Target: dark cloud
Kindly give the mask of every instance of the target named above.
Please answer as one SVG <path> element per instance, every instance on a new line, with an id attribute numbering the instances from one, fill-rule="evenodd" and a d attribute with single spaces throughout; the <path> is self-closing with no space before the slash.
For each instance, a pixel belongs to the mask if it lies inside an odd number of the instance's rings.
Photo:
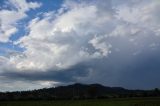
<path id="1" fill-rule="evenodd" d="M 78 77 L 86 77 L 89 73 L 89 67 L 87 65 L 81 64 L 77 64 L 79 65 L 76 65 L 68 69 L 62 70 L 55 70 L 49 69 L 49 70 L 44 72 L 40 71 L 32 71 L 34 70 L 30 71 L 27 70 L 24 72 L 25 71 L 21 72 L 10 71 L 6 71 L 2 73 L 1 72 L 1 76 L 6 77 L 10 79 L 24 80 L 39 81 L 37 80 L 42 81 L 57 81 L 63 83 L 75 82 L 76 81 Z"/>
<path id="2" fill-rule="evenodd" d="M 160 87 L 160 82 L 159 84 L 160 79 L 159 74 L 160 76 L 160 59 L 159 55 L 160 53 L 160 48 L 158 45 L 155 49 L 148 47 L 148 43 L 145 44 L 145 46 L 137 48 L 135 50 L 134 46 L 127 41 L 123 39 L 118 39 L 117 43 L 113 46 L 116 47 L 112 49 L 112 53 L 106 58 L 101 59 L 90 62 L 90 66 L 93 70 L 91 75 L 89 75 L 86 79 L 82 79 L 82 82 L 87 83 L 101 83 L 107 86 L 121 86 L 126 88 L 135 89 L 152 89 L 156 87 Z M 153 36 L 151 39 L 150 37 L 149 45 L 152 41 L 157 42 L 158 42 L 158 39 L 154 40 L 156 39 Z M 132 52 L 136 50 L 140 51 L 142 51 L 137 54 L 136 55 Z M 114 49 L 119 47 L 119 51 L 118 51 Z"/>
<path id="3" fill-rule="evenodd" d="M 130 88 L 136 88 L 147 89 L 151 89 L 156 87 L 160 87 L 160 82 L 159 84 L 160 79 L 159 74 L 160 76 L 160 59 L 159 55 L 160 51 L 156 52 L 156 53 L 152 51 L 152 52 L 147 54 L 143 54 L 136 56 L 136 60 L 135 58 L 131 65 L 125 68 L 125 73 L 123 73 L 123 74 L 120 78 L 118 83 L 121 85 L 126 86 Z"/>
<path id="4" fill-rule="evenodd" d="M 35 19 L 28 19 L 31 21 L 28 23 L 26 34 L 11 45 L 19 47 L 25 50 L 10 50 L 0 47 L 0 65 L 0 84 L 6 86 L 2 89 L 9 88 L 7 84 L 10 83 L 17 83 L 18 81 L 26 83 L 31 82 L 39 83 L 44 87 L 49 85 L 44 84 L 54 82 L 69 84 L 68 83 L 78 82 L 87 83 L 100 83 L 109 86 L 121 86 L 126 88 L 139 89 L 149 89 L 159 87 L 160 76 L 160 40 L 159 19 L 158 12 L 160 5 L 157 1 L 142 0 L 140 3 L 138 0 L 75 0 L 67 0 L 62 4 L 63 6 L 55 9 L 61 13 L 52 12 L 54 11 L 42 13 L 36 13 L 38 14 Z M 8 27 L 7 31 L 10 31 L 10 26 L 16 28 L 13 23 L 19 22 L 19 19 L 15 19 L 15 21 L 3 25 Z M 18 89 L 17 84 L 10 86 L 12 87 Z M 21 19 L 25 18 L 20 14 L 19 18 Z M 15 12 L 11 14 L 11 16 L 15 17 Z M 5 42 L 3 36 L 1 41 Z M 7 42 L 9 40 L 8 36 L 6 40 Z M 63 8 L 64 4 L 67 8 Z M 6 19 L 6 15 L 4 15 L 4 19 Z M 7 79 L 6 83 L 3 79 Z M 34 83 L 31 87 L 34 88 Z M 58 68 L 61 70 L 56 70 Z"/>
<path id="5" fill-rule="evenodd" d="M 103 84 L 107 86 L 121 86 L 126 88 L 135 89 L 151 89 L 156 87 L 160 87 L 159 80 L 160 82 L 160 59 L 159 55 L 160 53 L 160 49 L 158 45 L 155 49 L 151 49 L 148 45 L 147 43 L 145 47 L 137 49 L 135 49 L 133 45 L 128 41 L 124 39 L 117 38 L 117 41 L 116 39 L 112 40 L 113 45 L 112 52 L 108 57 L 100 59 L 96 59 L 78 64 L 67 69 L 61 70 L 54 70 L 50 69 L 44 72 L 40 71 L 26 71 L 28 70 L 22 72 L 12 71 L 7 71 L 7 70 L 2 73 L 1 76 L 7 77 L 9 79 L 36 81 L 55 81 L 67 84 L 68 83 L 74 82 L 91 83 L 99 83 Z M 141 50 L 140 54 L 133 55 L 133 51 L 135 51 L 136 50 Z M 156 41 L 152 36 L 152 41 L 149 42 L 152 43 L 150 42 L 155 41 Z M 115 48 L 119 48 L 118 52 Z"/>

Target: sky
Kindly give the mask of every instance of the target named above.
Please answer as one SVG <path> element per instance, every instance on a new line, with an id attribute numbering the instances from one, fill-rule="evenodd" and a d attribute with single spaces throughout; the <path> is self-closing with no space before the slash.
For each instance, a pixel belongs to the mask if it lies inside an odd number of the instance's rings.
<path id="1" fill-rule="evenodd" d="M 53 87 L 60 85 L 65 85 L 75 83 L 99 83 L 108 86 L 117 86 L 132 89 L 152 89 L 158 87 L 160 88 L 160 43 L 160 0 L 0 0 L 0 91 L 12 91 L 29 90 L 42 88 Z"/>

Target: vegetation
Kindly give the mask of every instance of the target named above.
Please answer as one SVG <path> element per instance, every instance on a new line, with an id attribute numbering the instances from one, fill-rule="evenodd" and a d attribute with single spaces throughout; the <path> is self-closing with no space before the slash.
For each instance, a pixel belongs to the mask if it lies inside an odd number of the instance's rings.
<path id="1" fill-rule="evenodd" d="M 140 98 L 124 99 L 120 98 L 122 99 L 117 99 L 113 98 L 115 99 L 103 99 L 81 100 L 61 100 L 57 101 L 59 100 L 53 101 L 6 101 L 0 102 L 0 106 L 160 106 L 160 98 Z"/>
<path id="2" fill-rule="evenodd" d="M 61 86 L 54 88 L 41 89 L 37 90 L 29 91 L 11 92 L 6 92 L 0 93 L 0 101 L 15 101 L 20 100 L 18 101 L 31 100 L 69 100 L 81 100 L 98 99 L 105 99 L 120 98 L 124 98 L 143 97 L 160 97 L 160 92 L 158 88 L 156 88 L 153 90 L 130 90 L 119 87 L 109 87 L 103 86 L 99 84 L 92 84 L 88 85 L 80 84 L 72 84 L 74 85 L 62 86 Z"/>

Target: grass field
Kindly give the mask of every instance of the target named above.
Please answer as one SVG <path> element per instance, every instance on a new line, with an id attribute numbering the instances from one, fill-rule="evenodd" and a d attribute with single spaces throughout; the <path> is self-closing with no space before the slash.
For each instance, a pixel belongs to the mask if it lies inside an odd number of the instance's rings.
<path id="1" fill-rule="evenodd" d="M 160 98 L 131 98 L 133 99 L 129 98 L 131 99 L 111 99 L 95 100 L 67 100 L 51 101 L 2 101 L 0 102 L 0 106 L 160 106 Z"/>

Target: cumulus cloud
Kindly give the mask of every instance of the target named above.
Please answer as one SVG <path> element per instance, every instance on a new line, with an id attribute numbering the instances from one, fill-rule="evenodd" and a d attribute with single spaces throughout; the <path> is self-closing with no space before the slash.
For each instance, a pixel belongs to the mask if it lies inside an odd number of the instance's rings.
<path id="1" fill-rule="evenodd" d="M 95 38 L 95 35 L 102 37 L 108 32 L 110 32 L 105 29 L 111 26 L 107 25 L 112 19 L 113 15 L 107 12 L 111 10 L 106 11 L 102 11 L 96 4 L 82 4 L 78 5 L 76 2 L 72 6 L 72 7 L 65 5 L 65 7 L 61 7 L 66 9 L 68 11 L 66 11 L 62 13 L 57 16 L 58 12 L 57 14 L 51 12 L 46 16 L 45 14 L 42 19 L 36 18 L 32 20 L 31 21 L 28 26 L 29 33 L 16 42 L 16 44 L 18 44 L 26 49 L 23 53 L 25 56 L 25 58 L 20 60 L 16 58 L 17 60 L 16 66 L 21 70 L 23 70 L 23 68 L 28 70 L 32 69 L 45 71 L 51 68 L 56 70 L 59 69 L 65 69 L 84 61 L 87 61 L 91 59 L 100 58 L 107 56 L 109 54 L 110 50 L 109 50 L 111 46 L 104 41 L 106 40 L 100 40 L 104 38 Z"/>
<path id="2" fill-rule="evenodd" d="M 31 9 L 35 9 L 41 6 L 41 4 L 36 2 L 29 2 L 29 3 L 25 0 L 9 0 L 7 3 L 6 1 L 7 9 L 1 9 L 0 12 L 0 42 L 1 42 L 5 43 L 10 41 L 10 37 L 18 31 L 17 27 L 18 25 L 18 21 L 19 21 L 24 18 L 28 16 L 27 15 L 26 12 L 30 10 Z M 12 9 L 9 9 L 10 8 Z"/>
<path id="3" fill-rule="evenodd" d="M 159 18 L 160 16 L 158 15 L 159 13 L 160 2 L 156 0 L 151 1 L 147 0 L 143 0 L 140 2 L 138 2 L 138 6 L 136 2 L 136 4 L 132 6 L 126 5 L 122 5 L 117 8 L 119 11 L 117 17 L 117 18 L 129 23 L 135 24 L 135 25 L 145 29 L 146 30 L 155 32 L 155 34 L 159 35 Z"/>
<path id="4" fill-rule="evenodd" d="M 66 0 L 58 10 L 51 11 L 43 13 L 33 19 L 31 19 L 26 28 L 27 32 L 24 36 L 14 42 L 14 45 L 19 46 L 25 50 L 22 52 L 15 52 L 8 55 L 0 57 L 0 62 L 1 68 L 0 75 L 4 78 L 12 79 L 16 78 L 21 81 L 25 81 L 29 80 L 34 82 L 41 81 L 45 86 L 56 82 L 60 83 L 64 82 L 65 83 L 79 81 L 85 82 L 86 81 L 104 83 L 104 78 L 108 79 L 105 84 L 117 85 L 120 84 L 119 79 L 123 78 L 123 73 L 129 70 L 129 66 L 133 65 L 131 71 L 135 70 L 134 66 L 138 60 L 136 57 L 147 54 L 153 55 L 150 50 L 151 46 L 158 49 L 159 41 L 159 32 L 160 28 L 159 23 L 159 8 L 160 2 L 156 1 L 143 0 L 140 2 L 137 0 L 124 0 L 120 1 L 116 0 L 95 0 L 91 1 L 87 0 L 78 1 Z M 15 23 L 27 16 L 26 12 L 39 7 L 41 3 L 11 0 L 10 3 L 14 6 L 16 10 L 1 10 L 0 14 L 4 13 L 8 15 L 17 14 L 11 21 L 7 21 L 6 15 L 2 16 L 1 26 L 1 33 L 7 33 L 7 35 L 0 36 L 3 42 L 7 42 L 10 36 L 18 30 Z M 6 19 L 6 23 L 2 23 L 4 19 Z M 143 68 L 139 67 L 141 69 L 145 69 L 143 64 Z M 120 83 L 123 85 L 127 87 L 127 85 Z M 4 26 L 7 29 L 3 29 Z"/>

